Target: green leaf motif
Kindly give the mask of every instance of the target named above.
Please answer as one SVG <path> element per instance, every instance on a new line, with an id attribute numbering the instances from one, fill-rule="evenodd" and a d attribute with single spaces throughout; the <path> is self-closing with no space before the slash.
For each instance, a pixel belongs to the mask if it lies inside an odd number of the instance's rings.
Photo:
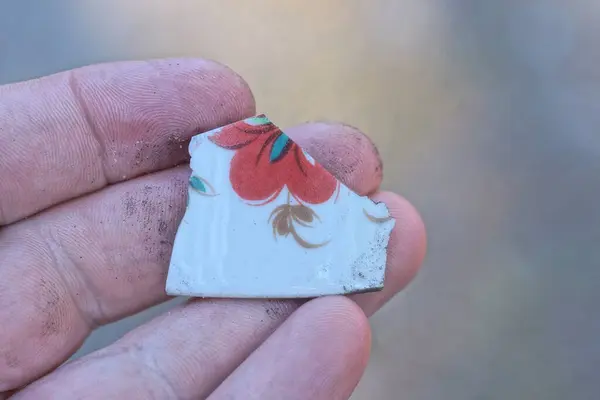
<path id="1" fill-rule="evenodd" d="M 189 185 L 196 193 L 200 195 L 209 197 L 213 197 L 219 195 L 215 191 L 213 186 L 206 180 L 200 177 L 192 175 L 189 179 Z"/>
<path id="2" fill-rule="evenodd" d="M 202 193 L 207 193 L 206 185 L 204 183 L 201 179 L 195 176 L 192 176 L 189 181 L 191 187 L 197 191 L 198 191 Z"/>
<path id="3" fill-rule="evenodd" d="M 247 124 L 255 126 L 262 125 L 270 124 L 272 122 L 265 116 L 258 116 L 254 117 L 251 117 L 246 119 L 245 121 Z"/>
<path id="4" fill-rule="evenodd" d="M 283 133 L 281 133 L 274 142 L 271 149 L 270 156 L 270 162 L 273 163 L 278 161 L 282 159 L 286 155 L 290 148 L 292 144 L 291 140 Z"/>

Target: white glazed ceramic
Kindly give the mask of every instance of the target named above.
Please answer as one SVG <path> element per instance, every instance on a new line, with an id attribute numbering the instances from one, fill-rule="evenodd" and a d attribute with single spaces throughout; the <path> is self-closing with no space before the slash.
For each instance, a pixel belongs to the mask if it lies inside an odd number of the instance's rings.
<path id="1" fill-rule="evenodd" d="M 383 285 L 389 236 L 395 223 L 385 205 L 357 195 L 340 183 L 265 117 L 260 115 L 194 137 L 189 145 L 192 172 L 188 196 L 188 206 L 177 232 L 166 284 L 167 294 L 204 297 L 251 297 L 276 298 L 309 297 L 379 290 Z"/>

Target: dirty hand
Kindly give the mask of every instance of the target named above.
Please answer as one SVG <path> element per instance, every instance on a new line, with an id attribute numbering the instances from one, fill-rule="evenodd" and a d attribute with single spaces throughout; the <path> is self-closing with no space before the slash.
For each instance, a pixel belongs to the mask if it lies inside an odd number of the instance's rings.
<path id="1" fill-rule="evenodd" d="M 297 301 L 192 300 L 136 329 L 108 347 L 63 365 L 94 328 L 137 312 L 165 300 L 165 278 L 175 231 L 184 211 L 188 177 L 186 141 L 193 135 L 255 114 L 254 98 L 245 82 L 226 67 L 208 61 L 190 59 L 118 63 L 92 66 L 0 88 L 0 398 L 13 394 L 16 399 L 244 399 L 348 399 L 363 372 L 370 352 L 370 330 L 367 318 L 410 281 L 423 259 L 425 240 L 423 224 L 414 209 L 398 195 L 377 191 L 382 179 L 381 161 L 370 140 L 354 128 L 336 123 L 306 123 L 285 131 L 350 188 L 386 203 L 397 222 L 390 240 L 385 289 L 381 292 L 344 297 L 322 297 L 303 304 Z"/>

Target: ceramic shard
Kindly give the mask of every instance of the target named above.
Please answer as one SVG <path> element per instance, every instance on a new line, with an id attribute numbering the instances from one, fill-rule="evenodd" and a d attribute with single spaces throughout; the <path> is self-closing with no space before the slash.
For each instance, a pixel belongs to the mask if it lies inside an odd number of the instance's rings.
<path id="1" fill-rule="evenodd" d="M 189 180 L 188 205 L 176 235 L 167 278 L 166 289 L 167 294 L 198 297 L 292 298 L 374 291 L 383 288 L 389 236 L 395 223 L 386 206 L 356 194 L 340 182 L 262 114 L 193 137 L 189 146 L 192 173 Z"/>

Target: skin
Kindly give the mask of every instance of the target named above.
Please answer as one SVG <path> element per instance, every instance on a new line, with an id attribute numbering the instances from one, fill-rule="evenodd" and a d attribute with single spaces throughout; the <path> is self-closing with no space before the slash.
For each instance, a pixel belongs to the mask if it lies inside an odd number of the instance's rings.
<path id="1" fill-rule="evenodd" d="M 185 206 L 187 178 L 187 142 L 192 135 L 254 115 L 256 103 L 247 84 L 230 69 L 213 62 L 195 59 L 173 59 L 96 65 L 0 87 L 0 349 L 0 398 L 31 399 L 198 399 L 348 399 L 366 367 L 370 348 L 369 317 L 413 279 L 425 255 L 425 226 L 415 209 L 399 195 L 379 190 L 384 171 L 374 144 L 359 130 L 341 123 L 307 123 L 286 129 L 286 133 L 353 190 L 386 203 L 397 222 L 390 240 L 384 291 L 347 297 L 333 296 L 308 301 L 222 300 L 194 299 L 137 328 L 112 345 L 63 365 L 95 327 L 114 321 L 166 300 L 164 286 L 173 237 Z"/>

